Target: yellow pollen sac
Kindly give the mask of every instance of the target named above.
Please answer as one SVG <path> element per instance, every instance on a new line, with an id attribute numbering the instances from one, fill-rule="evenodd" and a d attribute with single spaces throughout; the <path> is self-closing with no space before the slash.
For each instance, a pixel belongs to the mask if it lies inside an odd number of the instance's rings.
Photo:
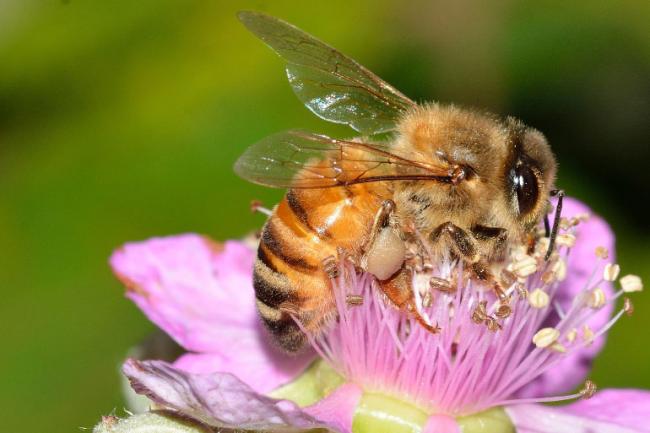
<path id="1" fill-rule="evenodd" d="M 537 264 L 536 260 L 532 257 L 527 255 L 512 264 L 512 271 L 519 277 L 526 277 L 536 272 L 537 268 Z"/>
<path id="2" fill-rule="evenodd" d="M 617 264 L 612 264 L 610 263 L 605 266 L 603 273 L 603 279 L 607 281 L 613 282 L 617 279 L 620 272 L 620 266 Z"/>
<path id="3" fill-rule="evenodd" d="M 532 340 L 535 345 L 539 348 L 546 348 L 550 346 L 558 340 L 560 333 L 557 329 L 548 327 L 540 330 L 534 335 Z"/>
<path id="4" fill-rule="evenodd" d="M 620 283 L 623 291 L 627 293 L 634 292 L 638 292 L 643 290 L 643 285 L 642 281 L 640 277 L 636 275 L 628 274 L 630 275 L 626 275 L 620 279 Z"/>
<path id="5" fill-rule="evenodd" d="M 599 258 L 603 259 L 607 259 L 609 257 L 609 253 L 608 249 L 602 246 L 600 246 L 595 249 L 595 255 Z"/>
<path id="6" fill-rule="evenodd" d="M 604 292 L 601 288 L 596 288 L 591 291 L 587 302 L 589 306 L 594 309 L 599 309 L 605 305 L 607 301 L 606 296 Z"/>
<path id="7" fill-rule="evenodd" d="M 535 308 L 540 308 L 538 309 L 545 308 L 549 303 L 550 299 L 548 294 L 540 289 L 538 288 L 531 292 L 528 297 L 528 300 L 531 306 Z"/>

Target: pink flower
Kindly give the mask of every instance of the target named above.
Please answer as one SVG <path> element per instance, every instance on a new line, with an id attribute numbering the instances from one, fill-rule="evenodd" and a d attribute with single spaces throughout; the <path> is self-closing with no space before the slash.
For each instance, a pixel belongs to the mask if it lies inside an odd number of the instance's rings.
<path id="1" fill-rule="evenodd" d="M 174 362 L 127 360 L 123 369 L 136 391 L 148 396 L 153 402 L 212 427 L 248 429 L 294 427 L 304 429 L 321 427 L 342 432 L 531 432 L 650 432 L 646 419 L 650 411 L 650 392 L 634 390 L 609 390 L 595 393 L 590 381 L 580 392 L 563 396 L 585 380 L 591 361 L 603 346 L 606 331 L 632 306 L 629 302 L 610 320 L 615 301 L 626 291 L 640 289 L 636 284 L 622 284 L 624 289 L 614 292 L 612 281 L 617 279 L 617 268 L 612 265 L 613 235 L 604 221 L 597 217 L 585 218 L 586 206 L 567 198 L 563 214 L 567 217 L 557 253 L 549 263 L 542 261 L 543 242 L 533 255 L 513 249 L 505 276 L 514 277 L 510 288 L 512 314 L 507 319 L 497 317 L 498 303 L 491 294 L 462 277 L 461 265 L 451 260 L 436 264 L 433 269 L 419 269 L 414 275 L 413 285 L 420 313 L 441 326 L 441 334 L 432 334 L 382 300 L 370 275 L 355 273 L 351 265 L 341 264 L 341 276 L 333 283 L 340 318 L 325 334 L 309 337 L 314 350 L 292 357 L 274 348 L 256 316 L 251 270 L 256 252 L 244 243 L 230 241 L 221 246 L 198 235 L 184 235 L 124 245 L 111 259 L 112 268 L 127 287 L 127 294 L 149 317 L 189 352 Z M 457 284 L 450 293 L 430 292 L 430 277 L 442 278 Z M 589 397 L 565 406 L 547 406 L 539 403 Z M 363 305 L 347 305 L 348 295 L 359 295 Z"/>

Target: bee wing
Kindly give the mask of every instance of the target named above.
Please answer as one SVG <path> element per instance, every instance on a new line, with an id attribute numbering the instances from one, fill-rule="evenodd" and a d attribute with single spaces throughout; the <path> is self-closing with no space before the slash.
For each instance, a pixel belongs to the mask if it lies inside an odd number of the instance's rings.
<path id="1" fill-rule="evenodd" d="M 254 183 L 272 187 L 289 188 L 321 188 L 351 185 L 361 183 L 382 181 L 423 180 L 451 183 L 450 167 L 443 164 L 438 165 L 400 155 L 393 153 L 387 144 L 380 143 L 374 144 L 333 139 L 326 136 L 298 130 L 292 130 L 272 135 L 249 147 L 237 161 L 234 168 L 238 175 Z"/>
<path id="2" fill-rule="evenodd" d="M 346 124 L 363 134 L 372 135 L 393 130 L 402 113 L 415 105 L 410 99 L 364 67 L 340 52 L 294 26 L 279 19 L 258 12 L 242 11 L 238 15 L 241 22 L 252 32 L 287 61 L 286 71 L 291 85 L 298 98 L 316 115 L 331 122 Z"/>

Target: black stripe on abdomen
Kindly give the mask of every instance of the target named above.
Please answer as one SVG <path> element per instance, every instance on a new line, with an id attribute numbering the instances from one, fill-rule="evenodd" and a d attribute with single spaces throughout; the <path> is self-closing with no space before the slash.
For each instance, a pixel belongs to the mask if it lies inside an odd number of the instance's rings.
<path id="1" fill-rule="evenodd" d="M 305 260 L 299 257 L 291 256 L 287 250 L 279 241 L 279 237 L 273 219 L 268 221 L 263 230 L 261 242 L 274 256 L 300 271 L 313 272 L 319 270 L 319 267 L 310 264 Z M 290 239 L 286 242 L 298 242 L 294 239 Z"/>
<path id="2" fill-rule="evenodd" d="M 263 322 L 268 331 L 272 334 L 279 345 L 286 350 L 290 352 L 296 352 L 303 348 L 307 340 L 306 335 L 303 333 L 298 325 L 290 315 L 286 313 L 282 313 L 280 320 L 270 320 L 262 317 Z"/>
<path id="3" fill-rule="evenodd" d="M 253 285 L 255 290 L 256 298 L 271 308 L 276 308 L 283 303 L 288 301 L 292 298 L 295 298 L 287 289 L 291 290 L 291 288 L 286 286 L 284 287 L 278 287 L 272 283 L 260 272 L 255 272 L 253 278 Z"/>

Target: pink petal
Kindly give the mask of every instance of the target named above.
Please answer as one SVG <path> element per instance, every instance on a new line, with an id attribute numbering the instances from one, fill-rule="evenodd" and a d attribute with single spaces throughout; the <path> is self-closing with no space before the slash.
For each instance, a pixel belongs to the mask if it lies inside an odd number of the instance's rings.
<path id="1" fill-rule="evenodd" d="M 207 375 L 191 374 L 175 368 L 162 361 L 138 361 L 130 359 L 123 365 L 123 371 L 130 381 L 135 391 L 146 396 L 159 405 L 179 412 L 184 415 L 213 427 L 239 429 L 272 429 L 280 427 L 327 428 L 327 426 L 304 412 L 292 402 L 284 400 L 276 400 L 257 393 L 233 375 L 216 373 Z"/>
<path id="2" fill-rule="evenodd" d="M 422 433 L 460 433 L 461 431 L 459 426 L 455 419 L 449 416 L 440 414 L 442 415 L 432 415 L 428 418 L 427 422 L 424 427 Z"/>
<path id="3" fill-rule="evenodd" d="M 589 213 L 591 218 L 577 226 L 576 242 L 570 253 L 567 269 L 567 278 L 561 283 L 555 298 L 562 307 L 564 311 L 568 310 L 573 299 L 584 287 L 597 265 L 600 265 L 594 277 L 593 283 L 602 276 L 602 266 L 608 262 L 614 262 L 615 258 L 614 245 L 615 241 L 613 233 L 608 224 L 600 217 L 594 214 L 591 209 L 578 200 L 567 197 L 564 201 L 562 216 L 568 218 L 584 213 Z M 521 397 L 535 397 L 553 395 L 569 392 L 584 381 L 591 368 L 592 361 L 601 350 L 605 341 L 605 336 L 601 336 L 590 345 L 574 351 L 554 367 L 520 390 L 517 395 Z M 589 321 L 590 327 L 595 330 L 599 329 L 609 320 L 613 308 L 613 304 L 607 304 Z M 595 249 L 599 246 L 605 247 L 610 251 L 609 258 L 605 261 L 596 258 Z M 599 285 L 609 299 L 613 295 L 614 291 L 613 285 L 607 281 Z M 557 322 L 557 316 L 554 312 L 549 319 L 549 327 Z"/>
<path id="4" fill-rule="evenodd" d="M 361 398 L 363 391 L 359 386 L 351 383 L 346 383 L 338 388 L 328 396 L 316 404 L 305 408 L 304 411 L 315 418 L 320 420 L 326 423 L 342 433 L 351 433 L 353 420 L 356 408 Z"/>
<path id="5" fill-rule="evenodd" d="M 114 271 L 127 287 L 127 294 L 149 318 L 186 349 L 195 353 L 187 354 L 178 360 L 178 366 L 193 373 L 222 372 L 234 374 L 247 382 L 258 392 L 267 392 L 291 380 L 304 370 L 313 358 L 312 352 L 299 356 L 288 356 L 270 344 L 257 315 L 252 284 L 252 268 L 254 260 L 254 251 L 242 242 L 230 241 L 220 245 L 202 236 L 187 234 L 127 244 L 112 255 L 110 262 Z"/>
<path id="6" fill-rule="evenodd" d="M 515 405 L 505 409 L 516 427 L 518 433 L 631 433 L 650 432 L 650 391 L 622 390 L 605 390 L 599 392 L 589 400 L 583 400 L 567 406 Z"/>

